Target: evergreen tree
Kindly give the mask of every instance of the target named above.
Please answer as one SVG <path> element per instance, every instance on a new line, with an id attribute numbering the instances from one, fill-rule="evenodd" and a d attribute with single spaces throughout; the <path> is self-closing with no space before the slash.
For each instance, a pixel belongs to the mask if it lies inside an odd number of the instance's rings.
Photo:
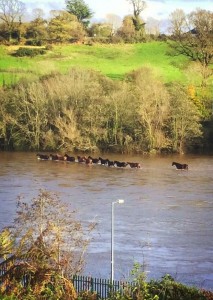
<path id="1" fill-rule="evenodd" d="M 89 24 L 89 19 L 92 17 L 93 13 L 90 9 L 88 5 L 83 1 L 85 0 L 66 0 L 66 8 L 68 12 L 76 16 L 79 22 L 83 23 L 85 26 L 86 28 Z"/>

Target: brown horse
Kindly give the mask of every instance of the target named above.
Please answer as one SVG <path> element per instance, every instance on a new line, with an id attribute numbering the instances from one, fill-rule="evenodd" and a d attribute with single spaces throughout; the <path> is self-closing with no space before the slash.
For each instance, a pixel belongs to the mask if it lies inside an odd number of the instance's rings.
<path id="1" fill-rule="evenodd" d="M 133 168 L 141 168 L 141 167 L 140 163 L 131 162 L 127 162 L 130 167 Z"/>
<path id="2" fill-rule="evenodd" d="M 88 166 L 89 165 L 93 164 L 92 158 L 88 157 L 89 158 L 85 158 L 85 162 Z"/>

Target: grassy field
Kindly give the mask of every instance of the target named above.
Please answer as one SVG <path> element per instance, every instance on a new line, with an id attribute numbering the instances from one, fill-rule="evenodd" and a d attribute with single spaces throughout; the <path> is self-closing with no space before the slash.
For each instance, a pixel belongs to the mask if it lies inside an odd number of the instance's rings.
<path id="1" fill-rule="evenodd" d="M 187 64 L 187 59 L 180 56 L 172 56 L 168 55 L 168 47 L 166 43 L 162 42 L 150 42 L 152 43 L 136 44 L 108 45 L 71 45 L 53 46 L 53 49 L 45 54 L 33 58 L 25 57 L 19 58 L 11 55 L 18 46 L 8 47 L 0 46 L 0 86 L 4 83 L 11 85 L 16 82 L 21 78 L 26 78 L 30 80 L 34 80 L 42 75 L 57 71 L 65 73 L 73 66 L 77 66 L 88 69 L 88 68 L 97 70 L 109 77 L 113 79 L 122 79 L 126 73 L 144 66 L 150 66 L 159 77 L 165 82 L 169 82 L 177 80 L 184 81 L 185 79 L 183 69 Z"/>

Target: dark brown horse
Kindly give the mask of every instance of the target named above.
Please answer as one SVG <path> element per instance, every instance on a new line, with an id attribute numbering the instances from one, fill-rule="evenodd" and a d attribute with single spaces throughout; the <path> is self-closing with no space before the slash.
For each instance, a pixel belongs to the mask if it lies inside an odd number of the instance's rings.
<path id="1" fill-rule="evenodd" d="M 188 170 L 188 164 L 183 164 L 175 162 L 172 162 L 172 166 L 175 166 L 177 170 L 178 169 L 183 170 Z"/>
<path id="2" fill-rule="evenodd" d="M 79 163 L 85 163 L 86 161 L 86 157 L 85 156 L 81 157 L 83 156 L 77 156 L 77 159 Z"/>
<path id="3" fill-rule="evenodd" d="M 111 161 L 107 159 L 107 163 L 108 167 L 114 167 L 114 161 Z"/>
<path id="4" fill-rule="evenodd" d="M 100 157 L 99 156 L 99 160 L 102 166 L 103 165 L 107 165 L 108 161 L 108 159 L 104 159 Z"/>
<path id="5" fill-rule="evenodd" d="M 123 168 L 127 166 L 129 164 L 126 162 L 114 161 L 114 166 Z"/>
<path id="6" fill-rule="evenodd" d="M 59 160 L 63 161 L 64 160 L 64 156 L 63 155 L 55 154 L 50 154 L 50 160 L 59 161 Z"/>
<path id="7" fill-rule="evenodd" d="M 48 160 L 49 159 L 49 155 L 43 154 L 38 153 L 37 155 L 37 159 L 44 160 Z"/>
<path id="8" fill-rule="evenodd" d="M 92 160 L 92 163 L 97 164 L 99 163 L 99 159 L 98 158 L 94 158 L 90 156 L 87 156 L 89 157 L 87 158 Z"/>
<path id="9" fill-rule="evenodd" d="M 65 161 L 71 162 L 75 162 L 75 157 L 71 156 L 69 156 L 69 155 L 65 153 L 64 158 Z"/>

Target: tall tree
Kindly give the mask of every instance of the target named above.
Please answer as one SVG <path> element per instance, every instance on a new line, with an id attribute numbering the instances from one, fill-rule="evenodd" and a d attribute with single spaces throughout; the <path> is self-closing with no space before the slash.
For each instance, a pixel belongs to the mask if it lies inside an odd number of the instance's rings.
<path id="1" fill-rule="evenodd" d="M 185 88 L 179 84 L 174 84 L 169 88 L 170 96 L 170 118 L 168 124 L 169 124 L 173 151 L 180 153 L 184 153 L 185 149 L 188 148 L 194 144 L 196 139 L 199 138 L 199 140 L 202 136 L 200 121 L 200 115 L 198 109 L 189 96 Z"/>
<path id="2" fill-rule="evenodd" d="M 142 147 L 147 151 L 151 151 L 155 149 L 159 149 L 167 146 L 169 142 L 168 141 L 165 128 L 169 110 L 169 96 L 167 91 L 165 87 L 162 82 L 157 79 L 153 74 L 152 69 L 145 67 L 132 72 L 133 73 L 128 74 L 128 79 L 132 82 L 133 86 L 134 93 L 138 103 L 137 114 L 138 114 L 137 118 L 140 125 L 140 135 L 143 136 L 143 143 Z"/>
<path id="3" fill-rule="evenodd" d="M 193 61 L 199 62 L 202 68 L 203 82 L 204 86 L 207 78 L 212 75 L 212 71 L 209 67 L 213 60 L 213 12 L 208 11 L 199 9 L 187 15 L 182 10 L 178 9 L 173 12 L 170 17 L 171 24 L 170 29 L 172 36 L 173 42 L 171 45 L 176 53 L 182 54 L 188 57 Z"/>
<path id="4" fill-rule="evenodd" d="M 112 25 L 108 23 L 94 23 L 90 26 L 89 31 L 90 36 L 102 37 L 106 38 L 112 36 L 114 31 Z"/>
<path id="5" fill-rule="evenodd" d="M 125 16 L 122 23 L 122 26 L 118 29 L 117 34 L 122 37 L 122 39 L 126 42 L 134 42 L 135 40 L 136 33 L 132 18 L 132 16 L 128 16 L 130 15 L 126 16 Z"/>
<path id="6" fill-rule="evenodd" d="M 51 12 L 54 16 L 50 21 L 48 25 L 48 31 L 50 39 L 57 42 L 64 43 L 62 42 L 67 42 L 73 40 L 81 40 L 85 34 L 85 31 L 82 24 L 77 20 L 76 16 L 65 11 L 53 11 Z"/>
<path id="7" fill-rule="evenodd" d="M 21 23 L 21 17 L 23 14 L 25 7 L 24 3 L 18 0 L 0 0 L 0 18 L 5 24 L 8 31 L 8 40 L 12 39 L 11 38 L 11 36 L 17 22 Z"/>
<path id="8" fill-rule="evenodd" d="M 87 4 L 86 4 L 84 0 L 66 0 L 66 8 L 68 12 L 76 16 L 79 22 L 83 23 L 86 28 L 89 24 L 89 20 L 93 15 L 93 13 Z"/>
<path id="9" fill-rule="evenodd" d="M 31 38 L 39 45 L 41 44 L 43 39 L 46 39 L 47 35 L 47 21 L 43 18 L 44 14 L 43 10 L 41 9 L 34 9 L 33 12 L 34 17 L 35 17 L 30 23 L 27 28 L 27 30 L 26 34 L 27 38 Z"/>
<path id="10" fill-rule="evenodd" d="M 141 12 L 146 8 L 146 2 L 142 0 L 127 0 L 133 7 L 133 21 L 135 28 L 136 31 L 139 31 L 144 28 L 145 23 L 142 20 L 140 16 Z"/>

